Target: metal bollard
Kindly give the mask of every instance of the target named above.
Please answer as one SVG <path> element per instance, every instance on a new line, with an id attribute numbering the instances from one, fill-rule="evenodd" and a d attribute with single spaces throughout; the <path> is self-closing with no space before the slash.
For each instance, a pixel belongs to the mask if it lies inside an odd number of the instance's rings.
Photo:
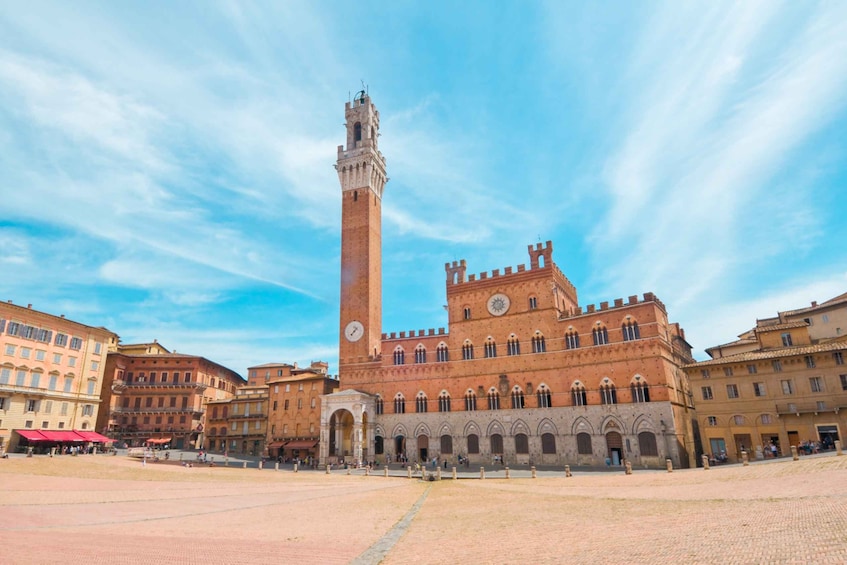
<path id="1" fill-rule="evenodd" d="M 631 475 L 632 473 L 632 466 L 631 462 L 627 460 L 625 463 L 625 474 L 627 475 Z"/>
<path id="2" fill-rule="evenodd" d="M 704 470 L 708 470 L 710 469 L 710 465 L 709 458 L 706 454 L 702 455 L 702 461 Z"/>
<path id="3" fill-rule="evenodd" d="M 669 473 L 673 472 L 673 464 L 671 459 L 667 457 L 666 462 L 667 472 Z"/>
<path id="4" fill-rule="evenodd" d="M 569 465 L 565 465 L 565 476 L 568 477 L 572 477 L 572 474 Z"/>
<path id="5" fill-rule="evenodd" d="M 480 467 L 480 479 L 485 479 L 485 472 L 484 467 Z"/>
<path id="6" fill-rule="evenodd" d="M 799 456 L 797 446 L 791 445 L 793 446 L 790 446 L 792 457 L 794 461 L 798 461 L 799 460 Z"/>
<path id="7" fill-rule="evenodd" d="M 742 465 L 745 466 L 749 466 L 749 459 L 748 454 L 745 450 L 741 452 L 742 460 Z"/>
<path id="8" fill-rule="evenodd" d="M 536 477 L 537 479 L 537 471 L 535 466 L 531 466 L 531 478 L 535 479 Z"/>
<path id="9" fill-rule="evenodd" d="M 452 479 L 455 480 L 457 479 L 457 469 L 454 465 L 452 468 Z"/>
<path id="10" fill-rule="evenodd" d="M 842 445 L 841 440 L 836 440 L 835 442 L 836 456 L 841 456 L 843 455 L 842 450 Z"/>

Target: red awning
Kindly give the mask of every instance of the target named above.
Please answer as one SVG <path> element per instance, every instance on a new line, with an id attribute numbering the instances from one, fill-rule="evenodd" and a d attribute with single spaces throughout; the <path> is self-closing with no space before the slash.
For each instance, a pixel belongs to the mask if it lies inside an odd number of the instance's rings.
<path id="1" fill-rule="evenodd" d="M 317 440 L 302 440 L 298 441 L 291 441 L 285 444 L 285 449 L 308 449 L 313 448 L 317 444 Z"/>
<path id="2" fill-rule="evenodd" d="M 164 438 L 151 438 L 147 440 L 148 445 L 149 444 L 164 444 L 171 443 L 172 438 L 171 437 L 168 437 Z"/>
<path id="3" fill-rule="evenodd" d="M 52 441 L 45 437 L 39 430 L 15 430 L 19 435 L 25 438 L 30 441 Z"/>
<path id="4" fill-rule="evenodd" d="M 46 430 L 42 432 L 46 437 L 52 441 L 61 442 L 82 442 L 86 440 L 73 431 L 64 430 L 54 431 L 48 431 Z"/>
<path id="5" fill-rule="evenodd" d="M 273 442 L 267 445 L 269 446 L 266 447 L 271 448 L 279 448 L 286 444 L 284 443 L 286 442 Z"/>
<path id="6" fill-rule="evenodd" d="M 114 440 L 98 433 L 93 431 L 78 430 L 74 430 L 75 433 L 83 438 L 84 441 L 94 442 L 98 443 L 102 443 L 113 442 Z"/>

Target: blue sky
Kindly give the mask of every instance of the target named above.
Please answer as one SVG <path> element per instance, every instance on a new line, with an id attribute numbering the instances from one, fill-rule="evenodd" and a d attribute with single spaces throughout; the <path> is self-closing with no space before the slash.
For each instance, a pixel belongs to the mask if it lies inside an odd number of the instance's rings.
<path id="1" fill-rule="evenodd" d="M 337 145 L 345 143 L 343 105 L 364 81 L 381 114 L 381 145 L 390 177 L 383 203 L 384 332 L 446 327 L 444 262 L 465 258 L 471 274 L 528 262 L 527 245 L 552 239 L 556 263 L 577 287 L 582 305 L 648 292 L 657 293 L 702 359 L 704 348 L 731 340 L 761 318 L 847 292 L 847 221 L 847 4 L 804 2 L 315 2 L 32 2 L 0 8 L 0 298 L 116 331 L 125 343 L 156 339 L 174 350 L 206 356 L 241 373 L 255 363 L 324 360 L 337 372 L 340 190 L 333 166 Z"/>

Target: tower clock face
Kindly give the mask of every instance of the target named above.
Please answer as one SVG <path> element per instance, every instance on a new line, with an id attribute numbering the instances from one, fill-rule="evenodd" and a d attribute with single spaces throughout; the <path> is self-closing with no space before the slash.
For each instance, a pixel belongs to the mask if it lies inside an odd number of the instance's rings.
<path id="1" fill-rule="evenodd" d="M 362 323 L 356 320 L 353 320 L 347 324 L 344 331 L 344 335 L 346 339 L 350 342 L 355 342 L 362 338 L 364 334 L 364 327 Z"/>
<path id="2" fill-rule="evenodd" d="M 501 293 L 491 295 L 487 302 L 487 308 L 490 314 L 496 316 L 500 316 L 506 313 L 510 306 L 510 301 L 509 297 Z"/>

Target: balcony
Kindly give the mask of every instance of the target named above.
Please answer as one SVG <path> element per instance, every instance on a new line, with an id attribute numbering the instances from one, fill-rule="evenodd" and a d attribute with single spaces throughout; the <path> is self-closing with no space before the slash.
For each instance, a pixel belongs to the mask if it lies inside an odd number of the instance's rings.
<path id="1" fill-rule="evenodd" d="M 111 414 L 122 415 L 155 414 L 169 414 L 178 415 L 187 414 L 195 415 L 198 417 L 204 413 L 200 410 L 191 408 L 153 407 L 121 407 L 111 409 Z"/>
<path id="2" fill-rule="evenodd" d="M 776 410 L 779 415 L 790 415 L 828 413 L 829 412 L 838 413 L 840 409 L 847 407 L 843 402 L 834 401 L 831 397 L 828 401 L 808 402 L 803 402 L 780 404 L 776 404 Z"/>
<path id="3" fill-rule="evenodd" d="M 247 414 L 230 414 L 228 418 L 230 420 L 259 419 L 264 419 L 268 417 L 265 413 L 252 412 Z"/>

